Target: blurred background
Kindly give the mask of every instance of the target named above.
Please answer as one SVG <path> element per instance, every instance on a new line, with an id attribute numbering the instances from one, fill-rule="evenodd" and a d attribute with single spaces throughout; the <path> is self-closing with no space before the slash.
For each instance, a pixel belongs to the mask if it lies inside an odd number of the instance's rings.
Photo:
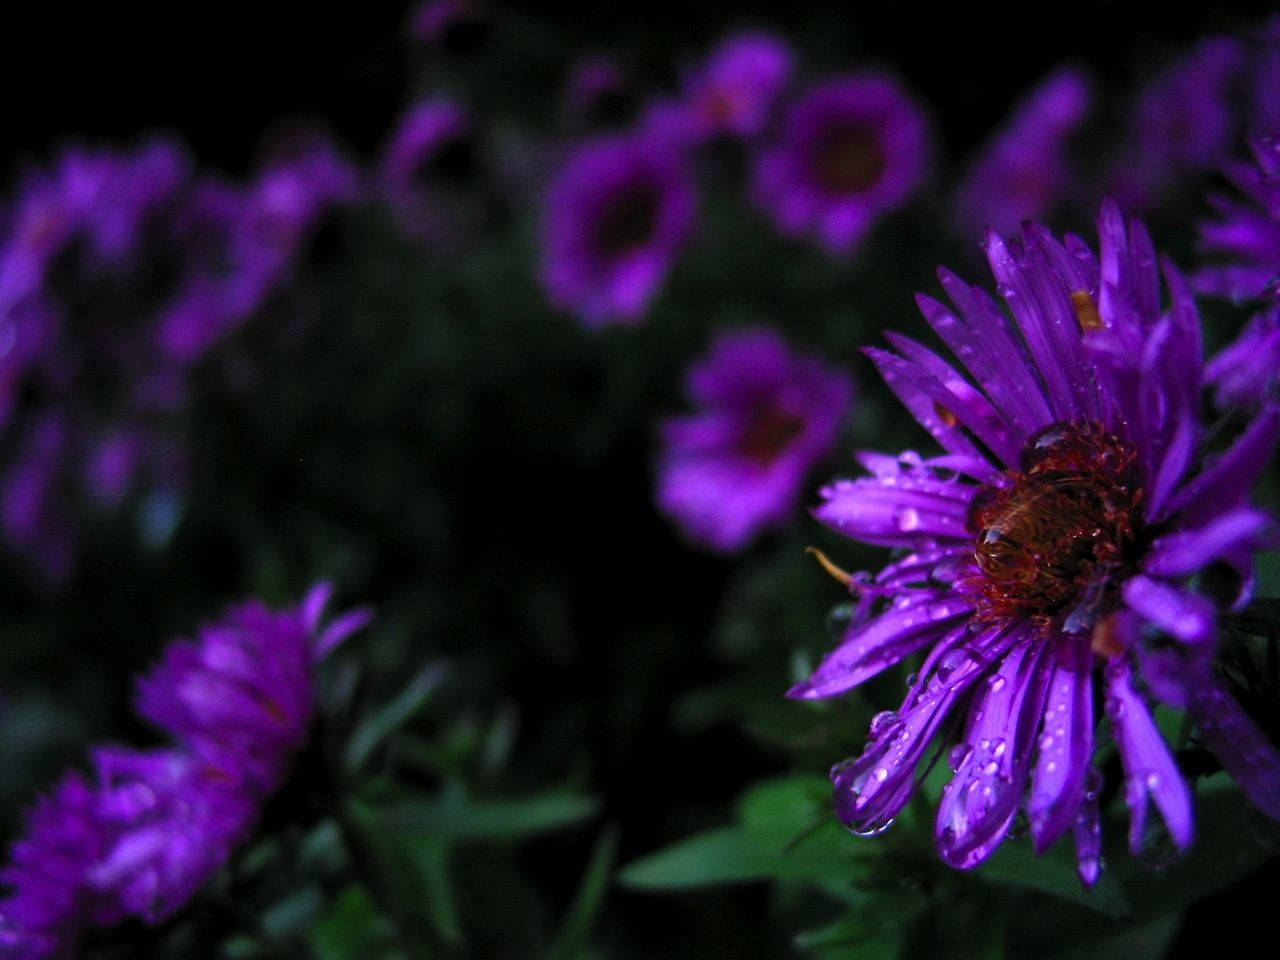
<path id="1" fill-rule="evenodd" d="M 968 171 L 1034 87 L 1064 65 L 1089 78 L 1088 105 L 1058 149 L 1074 172 L 1036 216 L 1091 239 L 1098 203 L 1132 159 L 1142 86 L 1214 34 L 1236 37 L 1249 58 L 1266 56 L 1265 4 L 1145 10 L 1112 2 L 1010 12 L 797 3 L 782 17 L 768 4 L 466 6 L 461 21 L 424 27 L 420 5 L 372 2 L 334 16 L 303 4 L 229 2 L 210 9 L 28 6 L 10 12 L 1 41 L 3 227 L 12 236 L 30 186 L 70 148 L 131 155 L 162 138 L 179 198 L 241 196 L 322 140 L 342 171 L 289 226 L 288 251 L 241 305 L 193 332 L 171 244 L 239 278 L 207 231 L 236 217 L 212 201 L 164 200 L 183 239 L 148 236 L 106 268 L 82 269 L 71 240 L 51 260 L 42 282 L 69 318 L 40 350 L 69 359 L 52 373 L 5 369 L 6 414 L 0 452 L 6 531 L 0 594 L 0 829 L 16 837 L 24 809 L 95 741 L 155 742 L 132 712 L 133 682 L 165 645 L 246 595 L 289 605 L 319 578 L 333 580 L 342 605 L 373 604 L 378 620 L 327 665 L 316 735 L 249 845 L 194 907 L 157 930 L 135 922 L 93 941 L 85 956 L 570 957 L 1177 956 L 1228 930 L 1234 942 L 1269 943 L 1269 917 L 1255 908 L 1278 881 L 1276 826 L 1242 815 L 1220 839 L 1208 827 L 1194 862 L 1129 868 L 1103 905 L 1079 893 L 1068 857 L 954 875 L 931 854 L 928 823 L 904 824 L 873 843 L 856 898 L 835 891 L 848 864 L 815 860 L 788 874 L 734 860 L 824 826 L 827 766 L 860 749 L 871 714 L 901 697 L 903 670 L 818 707 L 781 698 L 830 645 L 843 591 L 803 551 L 816 544 L 851 569 L 876 568 L 885 552 L 839 540 L 804 514 L 822 482 L 855 472 L 850 449 L 932 449 L 857 349 L 892 328 L 926 339 L 914 293 L 938 295 L 937 263 L 991 286 L 959 189 Z M 928 169 L 850 250 L 832 251 L 806 231 L 783 231 L 751 186 L 760 136 L 685 144 L 698 194 L 696 224 L 637 317 L 600 321 L 558 299 L 543 282 L 548 193 L 580 142 L 644 126 L 652 105 L 678 98 L 717 43 L 740 29 L 765 31 L 790 51 L 793 69 L 780 105 L 823 77 L 874 69 L 897 78 L 928 123 Z M 663 419 L 692 410 L 683 380 L 722 331 L 766 327 L 857 383 L 836 437 L 806 465 L 786 515 L 731 551 L 709 545 L 656 503 Z M 1250 67 L 1223 85 L 1229 128 L 1220 151 L 1134 188 L 1131 209 L 1148 217 L 1160 248 L 1189 270 L 1198 264 L 1197 232 L 1227 157 L 1247 157 Z M 413 104 L 455 104 L 463 134 L 404 179 L 389 158 Z M 1237 333 L 1248 310 L 1222 301 L 1204 307 L 1208 341 L 1219 346 Z M 747 832 L 697 848 L 671 845 L 737 822 Z M 411 810 L 397 834 L 378 811 Z M 1257 708 L 1274 722 L 1274 688 Z"/>

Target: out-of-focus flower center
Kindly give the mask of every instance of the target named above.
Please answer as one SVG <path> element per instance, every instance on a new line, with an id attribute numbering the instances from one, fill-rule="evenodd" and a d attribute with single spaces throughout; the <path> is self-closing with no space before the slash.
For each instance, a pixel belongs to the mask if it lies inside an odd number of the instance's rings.
<path id="1" fill-rule="evenodd" d="M 624 255 L 650 242 L 657 223 L 659 204 L 658 194 L 650 184 L 635 186 L 616 197 L 600 215 L 595 225 L 594 240 L 597 251 L 607 257 L 616 257 Z"/>
<path id="2" fill-rule="evenodd" d="M 805 428 L 803 419 L 785 411 L 770 407 L 761 407 L 754 411 L 751 419 L 741 438 L 738 449 L 743 456 L 763 466 L 768 466 L 778 458 L 786 448 Z"/>
<path id="3" fill-rule="evenodd" d="M 975 536 L 975 557 L 982 574 L 970 584 L 979 601 L 979 615 L 987 620 L 1018 615 L 1058 623 L 1068 633 L 1091 631 L 1099 617 L 1116 605 L 1116 588 L 1134 569 L 1142 549 L 1141 509 L 1144 493 L 1136 467 L 1136 454 L 1130 444 L 1094 423 L 1056 424 L 1033 435 L 1024 449 L 1021 471 L 1010 471 L 1011 484 L 1004 489 L 990 488 L 973 500 L 968 523 Z"/>
<path id="4" fill-rule="evenodd" d="M 886 167 L 886 160 L 878 139 L 872 129 L 860 124 L 833 128 L 819 140 L 813 154 L 813 166 L 818 181 L 822 187 L 834 194 L 852 194 L 866 191 L 878 182 Z"/>

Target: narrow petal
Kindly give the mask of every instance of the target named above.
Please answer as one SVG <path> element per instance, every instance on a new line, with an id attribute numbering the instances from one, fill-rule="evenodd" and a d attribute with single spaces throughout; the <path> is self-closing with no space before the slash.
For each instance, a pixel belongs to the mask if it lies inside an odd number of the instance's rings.
<path id="1" fill-rule="evenodd" d="M 1190 792 L 1144 701 L 1132 687 L 1130 669 L 1125 657 L 1115 657 L 1108 663 L 1106 712 L 1111 722 L 1126 774 L 1125 798 L 1131 812 L 1130 847 L 1133 853 L 1139 854 L 1143 847 L 1149 801 L 1154 801 L 1178 850 L 1185 850 L 1193 839 L 1193 822 Z"/>
<path id="2" fill-rule="evenodd" d="M 987 859 L 1003 840 L 1023 797 L 1031 760 L 1033 738 L 1043 715 L 1052 668 L 1044 646 L 1023 635 L 979 688 L 965 737 L 970 750 L 943 794 L 936 821 L 937 846 L 942 859 L 951 866 L 969 870 Z"/>
<path id="3" fill-rule="evenodd" d="M 914 792 L 916 767 L 957 699 L 1007 651 L 1016 638 L 1001 627 L 973 637 L 966 625 L 954 630 L 934 647 L 898 713 L 873 726 L 873 740 L 854 762 L 837 765 L 832 771 L 837 816 L 855 832 L 871 833 L 884 829 Z"/>
<path id="4" fill-rule="evenodd" d="M 819 491 L 825 501 L 812 511 L 818 520 L 840 533 L 861 542 L 890 547 L 916 547 L 925 542 L 932 543 L 940 539 L 961 542 L 971 539 L 966 527 L 968 500 L 977 488 L 958 483 L 923 490 L 905 478 L 901 483 L 872 478 L 839 480 Z"/>
<path id="5" fill-rule="evenodd" d="M 1251 802 L 1273 819 L 1280 820 L 1280 756 L 1276 748 L 1258 728 L 1206 663 L 1200 670 L 1190 674 L 1187 684 L 1187 709 L 1197 726 L 1202 741 L 1238 783 Z"/>
<path id="6" fill-rule="evenodd" d="M 828 655 L 808 679 L 789 690 L 787 696 L 798 699 L 819 699 L 841 694 L 925 646 L 932 644 L 972 612 L 971 604 L 962 599 L 937 595 L 924 595 L 909 597 L 870 622 L 853 627 L 838 647 Z"/>
<path id="7" fill-rule="evenodd" d="M 1267 464 L 1280 437 L 1280 406 L 1272 405 L 1260 413 L 1246 429 L 1225 452 L 1206 466 L 1170 499 L 1167 509 L 1169 515 L 1181 514 L 1183 524 L 1192 526 L 1206 522 L 1225 508 L 1236 506 L 1245 500 Z"/>
<path id="8" fill-rule="evenodd" d="M 1148 573 L 1161 576 L 1179 577 L 1193 574 L 1238 548 L 1264 549 L 1275 544 L 1276 531 L 1273 517 L 1266 512 L 1252 507 L 1242 507 L 1223 513 L 1200 529 L 1180 531 L 1158 539 L 1154 542 L 1144 566 Z"/>
<path id="9" fill-rule="evenodd" d="M 1077 869 L 1082 884 L 1087 890 L 1096 884 L 1101 874 L 1102 864 L 1102 833 L 1098 794 L 1102 778 L 1096 768 L 1090 767 L 1086 772 L 1085 789 L 1076 819 L 1072 827 L 1077 856 Z"/>
<path id="10" fill-rule="evenodd" d="M 1125 583 L 1123 594 L 1127 606 L 1167 633 L 1186 643 L 1208 643 L 1216 636 L 1216 613 L 1211 601 L 1188 590 L 1138 574 Z"/>
<path id="11" fill-rule="evenodd" d="M 1032 838 L 1037 853 L 1043 853 L 1071 826 L 1077 816 L 1084 791 L 1084 782 L 1093 748 L 1093 718 L 1092 654 L 1086 645 L 1071 637 L 1059 638 L 1055 652 L 1050 691 L 1044 714 L 1027 810 Z"/>

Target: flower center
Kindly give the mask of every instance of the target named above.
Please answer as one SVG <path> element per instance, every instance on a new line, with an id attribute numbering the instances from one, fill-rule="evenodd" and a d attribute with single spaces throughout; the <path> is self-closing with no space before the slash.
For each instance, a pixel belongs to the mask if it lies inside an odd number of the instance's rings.
<path id="1" fill-rule="evenodd" d="M 1004 489 L 990 488 L 975 498 L 969 513 L 969 529 L 975 533 L 975 558 L 981 573 L 968 585 L 979 598 L 979 616 L 988 619 L 1027 615 L 1046 624 L 1058 619 L 1062 630 L 1072 634 L 1091 630 L 1099 617 L 1116 605 L 1116 588 L 1135 568 L 1142 551 L 1141 507 L 1144 496 L 1132 446 L 1095 423 L 1065 423 L 1052 425 L 1032 436 L 1023 451 L 1021 471 L 1010 471 L 1011 485 Z"/>
<path id="2" fill-rule="evenodd" d="M 659 199 L 655 189 L 649 184 L 633 186 L 615 198 L 599 216 L 594 231 L 595 243 L 599 252 L 610 258 L 624 255 L 648 243 L 652 237 L 658 217 Z"/>
<path id="3" fill-rule="evenodd" d="M 826 134 L 818 143 L 813 159 L 815 172 L 819 183 L 832 194 L 852 194 L 866 191 L 878 182 L 886 167 L 885 157 L 874 131 L 868 127 L 855 125 L 835 129 Z"/>
<path id="4" fill-rule="evenodd" d="M 804 429 L 804 421 L 799 417 L 785 411 L 769 407 L 762 407 L 754 411 L 738 445 L 738 451 L 747 458 L 762 466 L 768 466 L 778 458 L 786 448 Z"/>

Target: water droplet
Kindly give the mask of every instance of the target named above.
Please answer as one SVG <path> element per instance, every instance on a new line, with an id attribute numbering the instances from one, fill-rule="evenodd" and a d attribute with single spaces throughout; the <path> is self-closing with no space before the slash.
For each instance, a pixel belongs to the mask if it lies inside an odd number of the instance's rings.
<path id="1" fill-rule="evenodd" d="M 825 630 L 832 639 L 838 640 L 842 639 L 849 626 L 852 624 L 855 613 L 855 605 L 850 602 L 833 607 L 828 613 L 825 620 Z"/>
<path id="2" fill-rule="evenodd" d="M 897 714 L 892 711 L 882 711 L 873 716 L 870 722 L 869 734 L 872 739 L 876 739 L 883 735 L 890 726 L 899 722 Z"/>
<path id="3" fill-rule="evenodd" d="M 1000 691 L 1006 684 L 1006 678 L 999 674 L 992 674 L 986 681 L 987 686 L 992 693 Z"/>
<path id="4" fill-rule="evenodd" d="M 906 532 L 918 529 L 921 525 L 921 517 L 919 511 L 912 507 L 907 507 L 899 509 L 895 513 L 895 517 L 899 530 Z"/>
<path id="5" fill-rule="evenodd" d="M 1160 787 L 1161 783 L 1160 777 L 1155 772 L 1149 772 L 1146 776 L 1144 780 L 1145 785 L 1148 790 L 1156 790 Z"/>
<path id="6" fill-rule="evenodd" d="M 891 817 L 884 821 L 880 822 L 876 822 L 861 828 L 847 827 L 848 831 L 856 836 L 863 837 L 875 837 L 884 833 L 894 824 L 895 820 Z"/>
<path id="7" fill-rule="evenodd" d="M 1040 739 L 1039 746 L 1042 751 L 1046 751 L 1052 748 L 1056 741 L 1052 734 L 1046 733 Z"/>
<path id="8" fill-rule="evenodd" d="M 883 783 L 888 778 L 889 772 L 884 766 L 878 766 L 872 770 L 872 778 L 879 782 Z"/>
<path id="9" fill-rule="evenodd" d="M 948 758 L 949 765 L 953 771 L 958 772 L 960 768 L 972 753 L 973 747 L 966 743 L 959 743 L 952 747 L 949 753 Z"/>

